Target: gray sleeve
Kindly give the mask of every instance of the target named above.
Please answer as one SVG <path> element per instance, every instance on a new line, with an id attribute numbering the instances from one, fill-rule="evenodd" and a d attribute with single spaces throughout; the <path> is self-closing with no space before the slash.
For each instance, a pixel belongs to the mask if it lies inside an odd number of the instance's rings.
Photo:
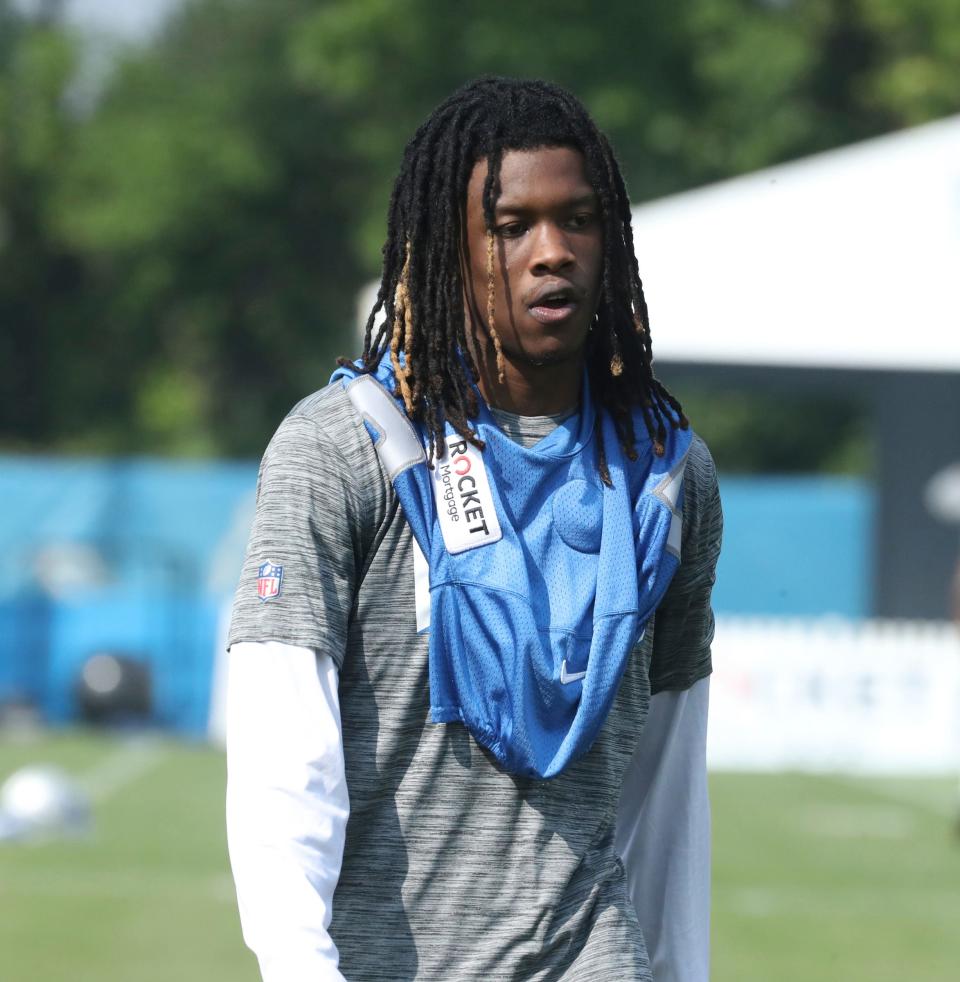
<path id="1" fill-rule="evenodd" d="M 317 414 L 302 415 L 295 409 L 280 426 L 264 454 L 258 480 L 256 513 L 232 613 L 229 644 L 245 641 L 276 641 L 315 649 L 330 654 L 339 669 L 342 665 L 348 627 L 363 550 L 361 529 L 360 500 L 353 482 L 354 468 L 348 467 L 343 454 L 344 439 L 335 439 Z M 276 567 L 283 569 L 278 593 L 262 600 L 258 590 L 259 570 L 267 562 L 276 581 Z"/>
<path id="2" fill-rule="evenodd" d="M 686 689 L 711 673 L 711 645 L 715 629 L 711 596 L 721 544 L 723 519 L 715 465 L 705 443 L 695 435 L 684 476 L 684 523 L 681 550 L 681 564 L 655 614 L 653 647 L 650 670 L 651 692 Z"/>

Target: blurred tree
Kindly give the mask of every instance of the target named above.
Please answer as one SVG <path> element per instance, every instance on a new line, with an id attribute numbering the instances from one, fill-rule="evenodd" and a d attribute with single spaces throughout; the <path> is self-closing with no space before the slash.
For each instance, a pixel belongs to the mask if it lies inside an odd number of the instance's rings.
<path id="1" fill-rule="evenodd" d="M 335 354 L 353 352 L 354 295 L 377 270 L 388 193 L 404 144 L 426 112 L 461 82 L 485 71 L 545 77 L 567 85 L 583 98 L 617 146 L 634 200 L 641 201 L 960 109 L 960 6 L 952 0 L 747 0 L 616 0 L 589 8 L 579 0 L 535 0 L 509 6 L 466 0 L 187 0 L 150 44 L 123 51 L 97 100 L 85 112 L 68 98 L 78 62 L 77 44 L 50 21 L 28 21 L 0 0 L 0 444 L 130 452 L 256 454 L 293 399 L 324 384 Z M 781 424 L 809 430 L 812 417 L 799 413 Z M 732 421 L 751 418 L 739 404 L 726 413 Z M 836 467 L 824 452 L 810 466 Z M 796 445 L 816 445 L 798 430 Z"/>
<path id="2" fill-rule="evenodd" d="M 875 41 L 875 55 L 858 94 L 858 107 L 867 111 L 886 113 L 896 126 L 912 125 L 957 112 L 960 105 L 960 6 L 953 0 L 911 0 L 910 4 L 897 0 L 862 0 L 857 8 L 866 30 Z"/>
<path id="3" fill-rule="evenodd" d="M 128 361 L 120 382 L 125 394 L 124 445 L 167 452 L 248 454 L 256 452 L 295 396 L 320 386 L 353 316 L 353 291 L 362 278 L 342 236 L 351 223 L 351 204 L 337 190 L 352 162 L 340 149 L 326 104 L 292 83 L 288 67 L 289 34 L 305 4 L 281 0 L 270 5 L 213 1 L 188 5 L 153 47 L 123 59 L 95 111 L 78 134 L 75 154 L 63 172 L 55 207 L 61 236 L 86 257 L 102 314 L 94 335 L 123 351 Z"/>
<path id="4" fill-rule="evenodd" d="M 48 201 L 59 178 L 59 169 L 69 148 L 71 133 L 61 103 L 76 65 L 75 48 L 64 35 L 42 21 L 30 26 L 15 14 L 7 0 L 0 0 L 0 326 L 0 417 L 4 442 L 27 446 L 43 444 L 59 436 L 57 405 L 62 397 L 51 383 L 64 371 L 63 359 L 76 327 L 69 314 L 69 299 L 76 299 L 81 282 L 76 258 L 59 244 L 49 227 Z"/>
<path id="5" fill-rule="evenodd" d="M 781 392 L 775 395 L 770 392 L 723 385 L 709 385 L 689 381 L 676 391 L 682 392 L 684 410 L 693 421 L 697 432 L 705 439 L 720 469 L 726 473 L 768 472 L 802 474 L 814 472 L 866 476 L 874 474 L 874 434 L 869 413 L 861 393 Z"/>

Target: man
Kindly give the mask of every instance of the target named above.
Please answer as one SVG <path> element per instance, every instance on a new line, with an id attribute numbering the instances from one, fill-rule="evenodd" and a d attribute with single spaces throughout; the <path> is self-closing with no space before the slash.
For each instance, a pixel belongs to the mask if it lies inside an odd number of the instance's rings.
<path id="1" fill-rule="evenodd" d="M 245 938 L 258 956 L 264 980 L 540 979 L 699 982 L 707 978 L 709 831 L 704 750 L 712 617 L 709 601 L 719 547 L 721 518 L 714 468 L 704 444 L 690 434 L 678 403 L 654 377 L 647 312 L 633 250 L 628 197 L 609 144 L 571 94 L 546 83 L 482 78 L 449 97 L 420 128 L 406 150 L 390 205 L 382 282 L 358 364 L 344 362 L 329 386 L 295 406 L 270 443 L 261 468 L 257 512 L 232 623 L 228 712 L 228 832 Z"/>
<path id="2" fill-rule="evenodd" d="M 960 462 L 954 462 L 939 470 L 928 480 L 924 490 L 924 498 L 927 509 L 934 518 L 944 523 L 956 525 L 960 524 Z M 960 558 L 958 558 L 948 589 L 949 614 L 955 625 L 960 631 Z M 954 816 L 954 832 L 960 839 L 960 787 L 958 785 Z"/>

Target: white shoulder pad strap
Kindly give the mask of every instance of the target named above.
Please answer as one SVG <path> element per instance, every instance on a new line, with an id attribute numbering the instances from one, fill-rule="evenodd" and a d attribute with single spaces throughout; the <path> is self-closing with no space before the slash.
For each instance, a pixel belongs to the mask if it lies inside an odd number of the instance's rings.
<path id="1" fill-rule="evenodd" d="M 400 409 L 394 399 L 378 381 L 370 375 L 360 375 L 346 385 L 346 393 L 357 412 L 377 433 L 375 448 L 386 473 L 391 482 L 402 472 L 415 464 L 425 461 L 425 453 L 412 423 Z"/>
<path id="2" fill-rule="evenodd" d="M 681 459 L 668 474 L 667 473 L 654 490 L 654 494 L 668 507 L 671 513 L 671 521 L 666 548 L 668 552 L 672 553 L 677 559 L 681 559 L 682 523 L 682 504 L 680 500 L 685 469 L 689 455 L 689 448 Z"/>

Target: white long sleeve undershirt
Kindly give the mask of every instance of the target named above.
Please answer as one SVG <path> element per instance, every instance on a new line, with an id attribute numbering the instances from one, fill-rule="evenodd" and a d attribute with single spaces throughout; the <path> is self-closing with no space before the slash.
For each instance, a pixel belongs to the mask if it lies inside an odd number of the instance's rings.
<path id="1" fill-rule="evenodd" d="M 331 658 L 308 649 L 275 642 L 243 642 L 230 648 L 227 696 L 227 827 L 229 848 L 245 942 L 257 955 L 264 982 L 342 982 L 337 950 L 329 934 L 333 896 L 340 873 L 349 804 L 344 768 L 336 668 Z"/>
<path id="2" fill-rule="evenodd" d="M 706 741 L 710 678 L 703 678 L 687 690 L 660 692 L 652 697 L 644 732 L 624 777 L 615 830 L 615 846 L 625 865 L 628 889 L 643 930 L 655 982 L 707 982 L 709 975 L 711 856 L 711 827 L 706 766 Z"/>
<path id="3" fill-rule="evenodd" d="M 342 982 L 337 950 L 329 934 L 333 897 L 340 873 L 349 808 L 342 744 L 336 668 L 328 654 L 279 642 L 241 642 L 230 648 L 227 707 L 227 823 L 229 848 L 245 942 L 258 956 L 263 982 Z M 705 746 L 709 680 L 704 678 L 687 690 L 653 695 L 643 737 L 626 774 L 617 816 L 616 845 L 626 868 L 629 891 L 643 929 L 656 982 L 707 982 L 709 955 L 710 820 L 706 781 Z"/>

